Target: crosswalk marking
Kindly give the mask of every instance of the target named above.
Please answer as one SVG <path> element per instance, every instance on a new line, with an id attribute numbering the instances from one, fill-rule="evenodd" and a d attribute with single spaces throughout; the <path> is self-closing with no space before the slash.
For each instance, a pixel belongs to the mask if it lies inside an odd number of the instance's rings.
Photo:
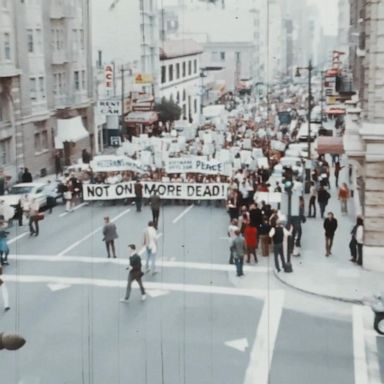
<path id="1" fill-rule="evenodd" d="M 175 224 L 182 219 L 182 217 L 186 215 L 194 206 L 193 204 L 188 207 L 180 214 L 174 219 L 173 219 L 172 223 Z"/>
<path id="2" fill-rule="evenodd" d="M 366 354 L 365 345 L 364 331 L 363 316 L 363 307 L 355 304 L 352 308 L 353 320 L 353 344 L 354 362 L 355 384 L 369 384 L 368 377 Z"/>
<path id="3" fill-rule="evenodd" d="M 278 292 L 279 295 L 283 295 L 283 291 L 277 290 L 267 291 L 269 290 L 253 289 L 247 289 L 219 286 L 170 283 L 158 282 L 153 282 L 145 281 L 145 288 L 151 290 L 172 291 L 190 293 L 194 293 L 213 294 L 231 296 L 245 296 L 260 299 L 264 299 L 267 294 L 269 298 L 274 293 Z M 126 280 L 98 279 L 74 277 L 49 276 L 35 275 L 15 275 L 12 274 L 4 276 L 5 282 L 26 283 L 61 284 L 72 285 L 84 285 L 111 288 L 120 288 L 125 287 L 127 283 Z M 138 289 L 138 287 L 134 287 L 134 289 Z"/>
<path id="4" fill-rule="evenodd" d="M 84 206 L 88 205 L 88 202 L 83 202 L 85 203 L 82 203 L 78 205 L 71 209 L 73 210 L 69 211 L 66 211 L 61 213 L 58 217 L 62 218 L 63 217 L 64 217 L 70 213 L 75 211 L 83 207 Z"/>
<path id="5" fill-rule="evenodd" d="M 276 290 L 271 290 L 266 297 L 261 317 L 258 323 L 257 330 L 254 343 L 251 351 L 249 364 L 245 376 L 244 384 L 269 384 L 269 379 L 271 366 L 277 335 L 284 303 L 285 295 L 284 291 Z"/>
<path id="6" fill-rule="evenodd" d="M 10 260 L 29 261 L 36 261 L 52 263 L 80 263 L 103 264 L 107 263 L 127 266 L 129 262 L 128 258 L 122 259 L 123 258 L 109 259 L 98 257 L 74 256 L 63 256 L 59 257 L 51 255 L 30 255 L 26 254 L 18 255 L 13 254 L 8 256 Z M 190 269 L 210 271 L 235 272 L 234 265 L 224 264 L 202 263 L 195 262 L 168 260 L 158 259 L 156 263 L 157 267 Z M 267 267 L 259 266 L 244 266 L 243 268 L 245 272 L 252 273 L 268 273 L 271 269 Z"/>

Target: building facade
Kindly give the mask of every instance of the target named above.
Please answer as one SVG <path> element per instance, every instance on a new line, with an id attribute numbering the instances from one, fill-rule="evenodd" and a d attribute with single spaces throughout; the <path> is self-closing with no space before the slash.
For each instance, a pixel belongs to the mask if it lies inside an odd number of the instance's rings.
<path id="1" fill-rule="evenodd" d="M 344 142 L 346 152 L 355 165 L 357 172 L 360 176 L 364 218 L 365 222 L 364 253 L 364 266 L 369 269 L 384 271 L 384 201 L 383 197 L 384 183 L 384 80 L 384 52 L 381 48 L 384 44 L 384 2 L 368 2 L 357 0 L 350 0 L 351 9 L 351 32 L 357 33 L 359 38 L 356 45 L 351 47 L 350 57 L 356 89 L 359 90 L 359 98 L 357 103 L 361 115 L 352 122 L 351 113 L 348 117 Z"/>
<path id="2" fill-rule="evenodd" d="M 173 101 L 178 104 L 182 111 L 181 118 L 183 120 L 198 123 L 200 119 L 201 89 L 200 74 L 200 57 L 204 49 L 192 40 L 170 40 L 163 42 L 160 51 L 160 65 L 161 69 L 160 88 L 160 98 L 165 98 Z"/>
<path id="3" fill-rule="evenodd" d="M 83 148 L 93 149 L 93 140 L 92 75 L 90 57 L 89 7 L 86 0 L 61 1 L 27 0 L 20 2 L 5 0 L 0 2 L 0 23 L 1 27 L 0 46 L 0 89 L 1 96 L 0 129 L 0 164 L 7 174 L 15 175 L 18 166 L 27 166 L 35 175 L 52 172 L 54 168 L 54 157 L 55 149 L 61 149 L 67 163 L 76 159 Z M 59 120 L 73 118 L 81 115 L 81 124 L 77 127 L 73 126 L 74 140 L 67 136 L 65 144 L 61 139 L 58 124 Z"/>

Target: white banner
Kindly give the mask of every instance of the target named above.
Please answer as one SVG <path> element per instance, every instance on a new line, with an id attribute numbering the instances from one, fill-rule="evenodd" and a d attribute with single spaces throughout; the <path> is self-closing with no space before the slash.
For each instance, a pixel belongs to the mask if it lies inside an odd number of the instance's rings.
<path id="1" fill-rule="evenodd" d="M 227 199 L 229 184 L 221 183 L 208 183 L 204 184 L 192 183 L 173 183 L 151 182 L 142 182 L 143 188 L 143 197 L 148 198 L 155 192 L 163 199 L 201 200 L 223 200 Z M 108 200 L 131 198 L 135 197 L 134 188 L 135 181 L 111 185 L 103 184 L 83 184 L 83 197 L 85 201 Z"/>
<path id="2" fill-rule="evenodd" d="M 92 160 L 90 164 L 93 172 L 109 172 L 130 171 L 138 173 L 146 173 L 146 168 L 141 164 L 137 161 L 132 159 L 125 156 L 118 156 L 112 155 L 114 156 L 95 156 L 93 160 Z"/>
<path id="3" fill-rule="evenodd" d="M 210 161 L 193 157 L 185 157 L 181 158 L 168 158 L 165 162 L 165 167 L 166 173 L 170 174 L 177 173 L 199 173 L 213 175 L 227 175 L 228 172 L 226 168 L 224 163 L 214 161 Z"/>

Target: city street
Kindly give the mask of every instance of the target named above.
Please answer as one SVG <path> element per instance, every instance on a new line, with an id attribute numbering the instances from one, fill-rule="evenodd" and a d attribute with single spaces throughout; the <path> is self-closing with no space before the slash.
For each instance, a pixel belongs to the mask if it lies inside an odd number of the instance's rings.
<path id="1" fill-rule="evenodd" d="M 320 298 L 295 291 L 279 283 L 272 273 L 272 256 L 245 267 L 245 278 L 236 278 L 234 267 L 228 264 L 227 215 L 224 209 L 203 205 L 194 207 L 167 205 L 161 209 L 159 231 L 158 275 L 147 274 L 143 277 L 148 299 L 143 303 L 136 285 L 128 303 L 121 303 L 126 284 L 128 257 L 127 245 L 133 242 L 141 249 L 143 232 L 150 217 L 150 210 L 147 206 L 138 214 L 134 206 L 93 204 L 80 206 L 75 212 L 67 214 L 61 205 L 43 220 L 39 237 L 29 238 L 28 227 L 12 228 L 10 266 L 6 268 L 5 276 L 10 296 L 11 310 L 0 315 L 1 331 L 21 333 L 28 342 L 18 353 L 3 353 L 0 362 L 1 382 L 22 384 L 81 383 L 166 383 L 249 384 L 253 383 L 374 384 L 384 382 L 384 361 L 377 356 L 384 352 L 384 338 L 376 336 L 371 326 L 372 316 L 369 308 Z M 107 259 L 101 232 L 103 218 L 108 214 L 116 224 L 118 230 L 117 259 Z"/>

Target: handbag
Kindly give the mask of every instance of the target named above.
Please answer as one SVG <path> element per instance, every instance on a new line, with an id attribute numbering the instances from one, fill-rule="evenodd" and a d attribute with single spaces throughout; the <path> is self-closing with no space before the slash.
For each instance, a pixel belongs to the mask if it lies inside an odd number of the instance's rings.
<path id="1" fill-rule="evenodd" d="M 43 213 L 37 213 L 36 216 L 36 220 L 39 221 L 43 220 L 45 216 L 44 215 Z"/>

